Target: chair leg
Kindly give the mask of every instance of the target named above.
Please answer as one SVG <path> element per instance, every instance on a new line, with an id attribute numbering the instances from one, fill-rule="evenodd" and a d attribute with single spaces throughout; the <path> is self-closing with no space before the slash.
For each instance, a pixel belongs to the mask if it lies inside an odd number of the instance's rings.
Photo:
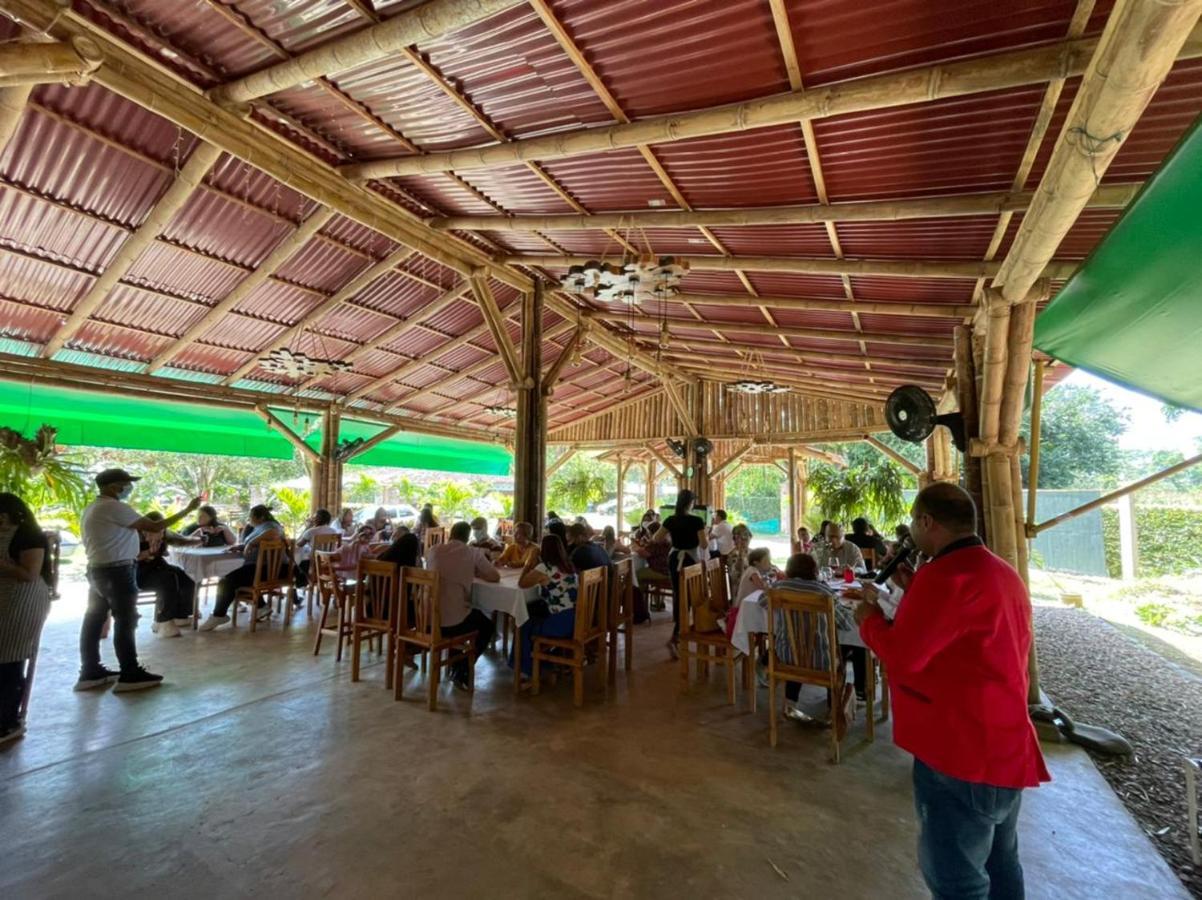
<path id="1" fill-rule="evenodd" d="M 319 626 L 314 645 L 314 655 L 319 655 L 323 636 L 327 624 L 329 611 L 329 604 L 321 604 L 321 615 L 319 619 Z"/>
<path id="2" fill-rule="evenodd" d="M 442 651 L 430 650 L 431 655 L 427 688 L 428 695 L 427 700 L 427 706 L 429 711 L 435 711 L 437 707 L 437 697 L 441 664 Z"/>
<path id="3" fill-rule="evenodd" d="M 352 627 L 351 640 L 352 667 L 351 682 L 357 682 L 360 680 L 361 636 L 357 628 Z"/>
<path id="4" fill-rule="evenodd" d="M 340 662 L 342 658 L 344 645 L 346 643 L 348 626 L 346 619 L 346 611 L 343 605 L 339 605 L 337 612 L 337 625 L 338 629 L 336 655 L 336 662 Z"/>
<path id="5" fill-rule="evenodd" d="M 728 699 L 729 705 L 737 705 L 737 700 L 735 679 L 735 662 L 733 656 L 733 647 L 728 646 L 723 655 L 727 678 Z"/>
<path id="6" fill-rule="evenodd" d="M 890 713 L 890 694 L 889 694 L 887 673 L 883 661 L 880 665 L 881 710 L 881 721 L 884 722 L 888 721 Z"/>
<path id="7" fill-rule="evenodd" d="M 768 687 L 769 699 L 770 739 L 770 746 L 774 748 L 777 746 L 778 730 L 778 716 L 780 711 L 777 704 L 776 697 L 776 679 L 770 675 Z"/>
<path id="8" fill-rule="evenodd" d="M 574 665 L 573 670 L 573 698 L 574 706 L 578 708 L 583 706 L 584 694 L 584 686 L 583 679 L 584 673 L 583 658 L 579 661 L 579 665 Z"/>
<path id="9" fill-rule="evenodd" d="M 680 662 L 680 672 L 683 689 L 688 690 L 690 683 L 689 663 L 691 651 L 687 642 L 682 642 L 678 650 Z"/>
<path id="10" fill-rule="evenodd" d="M 387 636 L 381 638 L 382 641 L 386 641 L 387 651 L 385 681 L 385 689 L 392 689 L 393 685 L 395 653 L 395 645 L 393 636 L 390 632 Z"/>
<path id="11" fill-rule="evenodd" d="M 616 626 L 608 633 L 607 664 L 608 675 L 607 680 L 608 684 L 616 684 L 618 630 Z"/>
<path id="12" fill-rule="evenodd" d="M 249 605 L 250 624 L 249 629 L 251 633 L 255 633 L 258 619 L 258 602 L 260 597 L 256 595 L 252 595 Z"/>
<path id="13" fill-rule="evenodd" d="M 629 613 L 626 617 L 623 637 L 625 658 L 624 663 L 624 667 L 627 672 L 632 671 L 633 643 L 634 639 L 633 626 L 633 614 Z"/>
<path id="14" fill-rule="evenodd" d="M 407 657 L 407 651 L 408 645 L 403 642 L 398 642 L 395 656 L 393 682 L 394 701 L 401 701 L 403 698 L 403 686 L 405 661 Z"/>
<path id="15" fill-rule="evenodd" d="M 309 584 L 306 589 L 306 618 L 311 619 L 313 615 L 314 594 L 315 594 L 314 588 L 312 584 Z"/>
<path id="16" fill-rule="evenodd" d="M 867 706 L 866 727 L 867 740 L 872 743 L 875 739 L 875 703 L 876 693 L 875 660 L 868 654 L 866 669 L 865 688 Z"/>
<path id="17" fill-rule="evenodd" d="M 537 654 L 538 649 L 536 644 L 535 651 L 532 663 L 533 667 L 532 678 L 532 693 L 537 696 L 540 691 L 541 660 Z"/>
<path id="18" fill-rule="evenodd" d="M 465 649 L 467 656 L 469 668 L 469 677 L 468 684 L 470 693 L 474 693 L 474 684 L 476 660 L 473 647 L 469 644 Z"/>

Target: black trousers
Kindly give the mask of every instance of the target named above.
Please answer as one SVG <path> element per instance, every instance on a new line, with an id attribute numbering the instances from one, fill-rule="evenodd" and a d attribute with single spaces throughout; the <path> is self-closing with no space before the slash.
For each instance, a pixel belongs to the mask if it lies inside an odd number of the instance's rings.
<path id="1" fill-rule="evenodd" d="M 87 607 L 82 623 L 80 637 L 81 675 L 86 676 L 96 673 L 101 666 L 100 642 L 105 622 L 111 612 L 113 620 L 113 643 L 122 674 L 133 673 L 138 667 L 135 635 L 137 620 L 136 602 L 138 590 L 135 563 L 125 565 L 87 570 L 90 588 Z"/>
<path id="2" fill-rule="evenodd" d="M 494 627 L 490 616 L 478 609 L 472 609 L 466 617 L 458 624 L 451 626 L 442 626 L 441 631 L 442 635 L 452 637 L 475 631 L 477 635 L 473 648 L 473 656 L 476 660 L 492 642 Z M 451 668 L 452 677 L 467 676 L 467 666 L 465 661 L 458 661 Z"/>
<path id="3" fill-rule="evenodd" d="M 227 616 L 234 599 L 237 589 L 244 587 L 249 587 L 254 584 L 254 580 L 256 565 L 251 562 L 223 576 L 219 581 L 216 590 L 216 596 L 214 604 L 213 615 L 219 617 Z"/>
<path id="4" fill-rule="evenodd" d="M 155 622 L 163 622 L 178 618 L 191 618 L 196 583 L 180 568 L 159 560 L 138 564 L 137 579 L 140 590 L 156 592 Z"/>
<path id="5" fill-rule="evenodd" d="M 841 647 L 841 658 L 845 665 L 848 660 L 852 661 L 854 683 L 857 696 L 864 696 L 866 689 L 866 676 L 867 658 L 865 648 L 852 646 Z M 801 685 L 795 682 L 787 682 L 786 687 L 786 699 L 794 703 L 799 698 Z"/>
<path id="6" fill-rule="evenodd" d="M 24 672 L 25 662 L 20 660 L 13 662 L 0 663 L 0 732 L 6 731 L 16 727 L 20 724 L 19 717 L 19 708 L 25 682 Z"/>

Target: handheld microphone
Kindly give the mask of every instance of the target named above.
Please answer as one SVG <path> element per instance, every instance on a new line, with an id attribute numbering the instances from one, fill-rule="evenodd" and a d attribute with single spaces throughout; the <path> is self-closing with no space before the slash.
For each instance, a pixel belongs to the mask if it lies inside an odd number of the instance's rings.
<path id="1" fill-rule="evenodd" d="M 911 536 L 907 534 L 900 541 L 893 556 L 878 573 L 874 580 L 877 585 L 884 584 L 903 563 L 907 561 L 915 549 L 915 545 Z"/>

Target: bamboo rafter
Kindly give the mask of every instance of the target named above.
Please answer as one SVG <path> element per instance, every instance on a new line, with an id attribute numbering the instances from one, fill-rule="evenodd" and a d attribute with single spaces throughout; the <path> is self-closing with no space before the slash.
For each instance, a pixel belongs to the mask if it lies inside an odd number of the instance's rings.
<path id="1" fill-rule="evenodd" d="M 77 37 L 68 42 L 38 42 L 12 41 L 0 44 L 0 87 L 15 87 L 48 83 L 60 83 L 74 86 L 86 84 L 104 60 L 98 44 L 86 37 Z"/>

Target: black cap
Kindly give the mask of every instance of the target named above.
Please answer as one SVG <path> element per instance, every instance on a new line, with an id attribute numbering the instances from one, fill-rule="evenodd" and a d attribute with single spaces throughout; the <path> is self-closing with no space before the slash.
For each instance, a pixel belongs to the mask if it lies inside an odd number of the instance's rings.
<path id="1" fill-rule="evenodd" d="M 111 484 L 127 482 L 131 483 L 140 480 L 140 476 L 132 476 L 124 470 L 119 468 L 111 468 L 103 471 L 94 477 L 95 482 L 98 487 L 102 487 Z"/>

